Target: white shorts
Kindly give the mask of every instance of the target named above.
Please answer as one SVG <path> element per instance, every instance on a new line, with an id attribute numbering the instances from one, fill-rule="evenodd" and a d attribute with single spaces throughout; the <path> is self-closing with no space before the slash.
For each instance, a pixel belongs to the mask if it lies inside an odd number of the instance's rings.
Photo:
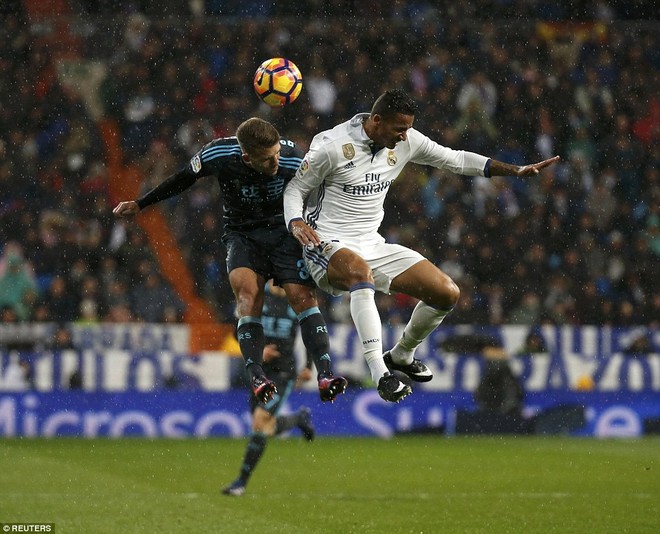
<path id="1" fill-rule="evenodd" d="M 324 239 L 321 235 L 322 243 L 319 247 L 304 247 L 304 258 L 307 270 L 320 289 L 336 297 L 347 292 L 331 286 L 328 280 L 327 268 L 332 255 L 342 248 L 348 248 L 362 257 L 372 269 L 376 290 L 386 294 L 390 294 L 390 284 L 394 278 L 425 258 L 419 253 L 401 245 L 386 243 L 384 238 L 378 234 L 367 238 L 356 240 L 344 241 L 336 239 Z"/>

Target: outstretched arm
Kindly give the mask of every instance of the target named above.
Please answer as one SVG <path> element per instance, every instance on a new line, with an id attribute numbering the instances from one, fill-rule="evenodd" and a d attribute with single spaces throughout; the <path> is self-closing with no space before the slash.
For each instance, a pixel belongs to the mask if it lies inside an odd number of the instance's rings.
<path id="1" fill-rule="evenodd" d="M 491 176 L 536 176 L 542 169 L 551 165 L 560 159 L 559 155 L 538 163 L 521 166 L 506 163 L 490 159 L 489 174 Z"/>
<path id="2" fill-rule="evenodd" d="M 179 194 L 193 185 L 199 176 L 194 175 L 187 167 L 172 175 L 143 196 L 136 200 L 126 201 L 120 202 L 113 210 L 113 214 L 117 217 L 122 217 L 133 216 L 147 206 L 161 201 Z"/>

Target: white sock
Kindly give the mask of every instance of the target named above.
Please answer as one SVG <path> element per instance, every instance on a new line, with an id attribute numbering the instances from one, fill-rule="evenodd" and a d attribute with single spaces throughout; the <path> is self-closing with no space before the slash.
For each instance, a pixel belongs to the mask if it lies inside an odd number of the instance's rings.
<path id="1" fill-rule="evenodd" d="M 377 384 L 379 380 L 385 373 L 389 372 L 382 358 L 382 326 L 380 316 L 375 303 L 375 289 L 371 287 L 363 287 L 350 291 L 350 310 L 352 318 L 362 345 L 363 353 L 370 370 L 373 381 Z"/>
<path id="2" fill-rule="evenodd" d="M 415 350 L 421 343 L 442 321 L 451 310 L 438 310 L 420 301 L 415 308 L 401 338 L 390 352 L 393 361 L 398 364 L 408 364 L 412 363 Z"/>

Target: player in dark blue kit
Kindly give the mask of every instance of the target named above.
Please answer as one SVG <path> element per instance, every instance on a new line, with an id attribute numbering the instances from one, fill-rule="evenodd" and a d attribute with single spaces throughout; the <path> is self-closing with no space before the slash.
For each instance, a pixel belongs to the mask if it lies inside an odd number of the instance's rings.
<path id="1" fill-rule="evenodd" d="M 215 139 L 200 150 L 187 165 L 137 200 L 120 202 L 112 211 L 117 217 L 131 216 L 150 205 L 182 193 L 203 176 L 215 176 L 222 190 L 224 233 L 221 239 L 226 246 L 229 281 L 236 299 L 238 318 L 237 337 L 250 379 L 253 394 L 266 403 L 277 391 L 276 385 L 266 377 L 262 366 L 264 335 L 261 319 L 265 284 L 271 278 L 285 290 L 289 303 L 297 315 L 303 341 L 317 368 L 320 397 L 324 401 L 332 401 L 346 389 L 347 380 L 332 375 L 327 327 L 314 293 L 315 285 L 305 268 L 300 245 L 289 233 L 284 223 L 282 199 L 284 188 L 294 175 L 302 160 L 302 153 L 291 140 L 281 138 L 273 124 L 258 118 L 250 118 L 238 126 L 235 137 Z"/>
<path id="2" fill-rule="evenodd" d="M 277 385 L 278 393 L 267 403 L 262 403 L 252 394 L 250 398 L 250 406 L 252 414 L 252 431 L 246 449 L 238 478 L 223 490 L 224 494 L 232 496 L 242 496 L 250 477 L 266 448 L 267 438 L 297 427 L 302 431 L 304 437 L 311 442 L 314 438 L 315 432 L 311 422 L 311 411 L 303 406 L 295 413 L 288 415 L 279 415 L 280 410 L 298 381 L 310 380 L 312 360 L 307 358 L 306 365 L 298 375 L 294 349 L 295 340 L 298 325 L 296 315 L 289 306 L 282 288 L 268 284 L 266 288 L 262 319 L 266 339 L 263 367 L 267 377 Z"/>

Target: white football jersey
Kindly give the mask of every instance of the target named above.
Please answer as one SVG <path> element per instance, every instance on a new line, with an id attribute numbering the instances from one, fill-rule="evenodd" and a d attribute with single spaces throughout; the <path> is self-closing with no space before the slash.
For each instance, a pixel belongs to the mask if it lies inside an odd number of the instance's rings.
<path id="1" fill-rule="evenodd" d="M 374 155 L 371 148 L 373 144 L 364 131 L 363 122 L 370 114 L 364 112 L 330 130 L 319 133 L 313 138 L 309 150 L 295 176 L 287 185 L 284 195 L 284 209 L 287 226 L 292 219 L 303 218 L 325 240 L 336 238 L 348 239 L 368 236 L 377 232 L 383 218 L 383 205 L 387 191 L 408 162 L 412 162 L 449 170 L 458 174 L 484 177 L 489 159 L 470 152 L 453 150 L 440 145 L 413 128 L 407 130 L 407 139 L 396 144 L 394 149 L 382 148 Z"/>

